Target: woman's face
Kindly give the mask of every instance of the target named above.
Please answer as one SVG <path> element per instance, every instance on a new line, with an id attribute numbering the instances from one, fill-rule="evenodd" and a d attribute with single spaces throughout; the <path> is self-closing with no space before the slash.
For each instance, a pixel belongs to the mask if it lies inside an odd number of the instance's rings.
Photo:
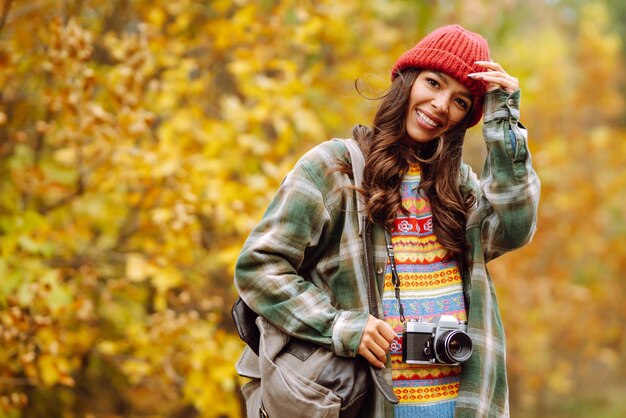
<path id="1" fill-rule="evenodd" d="M 431 70 L 422 70 L 414 82 L 411 90 L 406 118 L 406 131 L 410 140 L 422 143 L 430 141 L 439 136 L 458 123 L 467 115 L 472 103 L 472 97 L 468 88 L 452 77 L 444 73 Z"/>

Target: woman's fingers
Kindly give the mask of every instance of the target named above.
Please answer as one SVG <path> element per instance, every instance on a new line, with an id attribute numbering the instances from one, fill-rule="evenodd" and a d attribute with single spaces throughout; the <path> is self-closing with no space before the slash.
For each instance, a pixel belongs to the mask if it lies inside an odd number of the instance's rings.
<path id="1" fill-rule="evenodd" d="M 358 348 L 358 353 L 362 356 L 369 362 L 376 367 L 383 368 L 385 364 L 388 350 L 391 342 L 397 336 L 389 324 L 370 315 L 366 324 L 361 341 Z"/>
<path id="2" fill-rule="evenodd" d="M 516 78 L 509 75 L 499 63 L 488 61 L 476 61 L 476 64 L 486 69 L 488 71 L 468 74 L 469 77 L 483 80 L 488 83 L 487 90 L 490 91 L 500 88 L 510 93 L 517 91 L 519 88 L 519 80 Z"/>
<path id="3" fill-rule="evenodd" d="M 379 361 L 384 363 L 386 360 L 386 350 L 382 347 L 379 345 L 375 343 L 371 343 L 367 345 L 369 350 Z"/>
<path id="4" fill-rule="evenodd" d="M 371 336 L 364 334 L 358 349 L 357 353 L 362 356 L 370 363 L 376 367 L 380 368 L 384 368 L 385 363 L 386 359 L 386 353 L 384 349 L 373 342 L 373 338 Z"/>
<path id="5" fill-rule="evenodd" d="M 483 80 L 488 83 L 487 90 L 489 91 L 501 88 L 510 93 L 516 92 L 519 88 L 519 80 L 506 74 L 502 74 L 494 72 L 492 73 L 476 73 L 470 74 L 467 76 L 474 78 Z"/>
<path id="6" fill-rule="evenodd" d="M 379 320 L 378 327 L 381 336 L 390 344 L 397 336 L 393 329 L 392 328 L 389 324 L 383 321 Z"/>
<path id="7" fill-rule="evenodd" d="M 384 368 L 385 363 L 380 360 L 372 353 L 368 350 L 364 351 L 362 351 L 360 347 L 358 353 L 360 355 L 368 361 L 373 366 L 381 369 Z"/>
<path id="8" fill-rule="evenodd" d="M 505 72 L 503 68 L 499 63 L 491 61 L 477 61 L 474 63 L 482 67 L 495 71 Z"/>

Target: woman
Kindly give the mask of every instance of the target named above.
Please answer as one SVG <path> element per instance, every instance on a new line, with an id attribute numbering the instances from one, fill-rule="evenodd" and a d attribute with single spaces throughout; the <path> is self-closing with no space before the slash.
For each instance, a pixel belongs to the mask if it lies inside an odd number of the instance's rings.
<path id="1" fill-rule="evenodd" d="M 242 298 L 254 310 L 287 334 L 326 346 L 339 356 L 352 357 L 359 355 L 384 371 L 400 402 L 394 407 L 375 393 L 358 416 L 397 417 L 508 416 L 508 391 L 506 379 L 504 335 L 493 284 L 485 266 L 489 260 L 528 243 L 534 233 L 540 184 L 531 165 L 524 128 L 519 122 L 519 82 L 490 60 L 487 42 L 480 36 L 454 24 L 435 30 L 397 60 L 392 70 L 392 84 L 379 107 L 371 128 L 357 126 L 352 133 L 365 157 L 364 183 L 355 194 L 349 155 L 342 141 L 327 141 L 305 154 L 284 181 L 267 211 L 246 242 L 237 263 L 235 282 Z M 472 356 L 461 365 L 419 365 L 406 363 L 402 357 L 404 319 L 434 320 L 444 314 L 466 322 L 473 346 Z M 478 123 L 484 113 L 484 137 L 488 152 L 480 184 L 469 167 L 461 161 L 462 147 L 466 129 Z M 365 248 L 359 234 L 356 199 L 365 199 L 365 211 L 371 230 L 371 248 Z M 376 317 L 369 314 L 367 288 L 360 279 L 370 270 L 380 289 Z M 397 280 L 392 276 L 392 260 L 397 267 Z M 395 253 L 387 251 L 386 234 Z"/>

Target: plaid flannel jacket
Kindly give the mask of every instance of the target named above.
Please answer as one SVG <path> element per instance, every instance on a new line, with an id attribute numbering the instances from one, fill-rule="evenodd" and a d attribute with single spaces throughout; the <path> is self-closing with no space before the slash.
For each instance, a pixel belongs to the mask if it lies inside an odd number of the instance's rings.
<path id="1" fill-rule="evenodd" d="M 387 256 L 383 228 L 373 225 L 371 253 L 365 257 L 363 243 L 359 235 L 355 192 L 348 187 L 354 184 L 351 177 L 336 170 L 338 161 L 349 162 L 349 156 L 343 141 L 327 141 L 307 152 L 286 177 L 259 224 L 255 227 L 244 245 L 236 266 L 235 283 L 240 295 L 250 307 L 288 334 L 326 346 L 341 356 L 354 357 L 368 316 L 368 297 L 365 260 L 369 262 L 381 293 Z M 466 234 L 468 239 L 468 270 L 463 274 L 464 290 L 468 306 L 469 332 L 474 344 L 473 356 L 464 365 L 456 408 L 456 417 L 505 417 L 509 415 L 505 359 L 505 338 L 494 287 L 486 267 L 487 262 L 506 252 L 520 247 L 529 242 L 536 228 L 536 215 L 541 185 L 532 167 L 526 139 L 526 130 L 519 122 L 520 91 L 510 94 L 502 90 L 488 92 L 485 99 L 483 132 L 488 152 L 480 182 L 468 166 L 463 163 L 461 171 L 461 187 L 475 190 L 478 200 L 468 219 Z M 376 393 L 363 410 L 363 417 L 393 417 L 393 406 Z M 379 317 L 383 316 L 378 299 Z"/>

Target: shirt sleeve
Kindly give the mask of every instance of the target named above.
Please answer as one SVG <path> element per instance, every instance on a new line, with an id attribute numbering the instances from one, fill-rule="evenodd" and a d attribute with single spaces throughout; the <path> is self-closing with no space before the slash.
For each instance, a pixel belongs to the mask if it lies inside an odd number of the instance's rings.
<path id="1" fill-rule="evenodd" d="M 254 228 L 243 247 L 237 262 L 235 272 L 235 284 L 241 297 L 252 309 L 289 335 L 317 343 L 330 349 L 339 356 L 354 357 L 368 317 L 368 313 L 337 309 L 333 306 L 332 295 L 307 280 L 299 274 L 304 265 L 311 262 L 311 257 L 322 249 L 331 234 L 335 220 L 324 199 L 329 197 L 321 192 L 314 178 L 316 170 L 301 161 L 286 177 L 259 224 Z"/>
<path id="2" fill-rule="evenodd" d="M 527 130 L 519 121 L 520 90 L 510 94 L 503 89 L 487 92 L 485 99 L 483 133 L 487 148 L 487 155 L 480 181 L 480 193 L 477 210 L 470 216 L 469 224 L 479 224 L 486 262 L 506 252 L 519 248 L 530 241 L 536 230 L 537 212 L 540 193 L 540 182 L 532 166 L 531 156 L 527 144 Z"/>

